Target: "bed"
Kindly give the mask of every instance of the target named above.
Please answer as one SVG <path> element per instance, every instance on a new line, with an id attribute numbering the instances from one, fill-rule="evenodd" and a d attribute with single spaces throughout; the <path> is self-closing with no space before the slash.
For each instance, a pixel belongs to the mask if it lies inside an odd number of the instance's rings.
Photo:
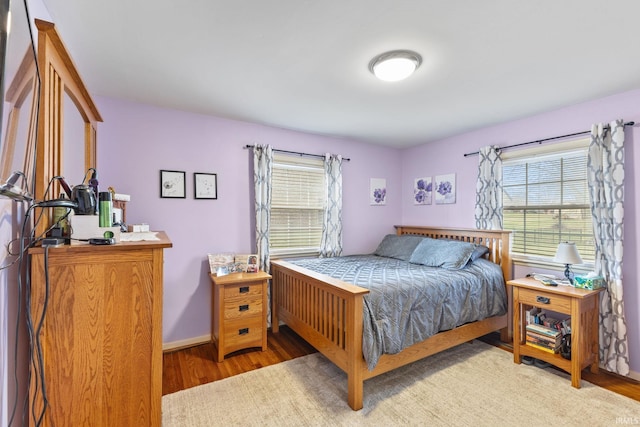
<path id="1" fill-rule="evenodd" d="M 385 353 L 379 356 L 373 365 L 368 362 L 363 351 L 363 327 L 365 323 L 367 304 L 365 297 L 370 290 L 284 260 L 272 260 L 271 265 L 272 285 L 271 293 L 272 305 L 272 330 L 276 334 L 281 323 L 287 325 L 347 374 L 348 391 L 347 402 L 354 411 L 363 408 L 364 381 L 368 379 L 468 341 L 499 330 L 503 341 L 508 341 L 508 313 L 488 317 L 438 332 L 426 339 L 415 343 L 394 354 Z M 503 277 L 501 283 L 511 278 L 511 262 L 509 254 L 510 231 L 442 228 L 415 226 L 396 226 L 396 234 L 401 236 L 408 235 L 454 240 L 478 244 L 488 247 L 488 253 L 483 257 L 499 266 Z"/>

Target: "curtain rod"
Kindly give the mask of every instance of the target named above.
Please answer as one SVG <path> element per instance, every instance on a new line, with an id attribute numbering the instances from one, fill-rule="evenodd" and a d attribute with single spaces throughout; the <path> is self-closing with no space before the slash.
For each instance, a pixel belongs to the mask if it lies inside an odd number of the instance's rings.
<path id="1" fill-rule="evenodd" d="M 589 131 L 585 131 L 553 137 L 538 140 L 516 144 L 506 146 L 502 147 L 499 147 L 499 150 L 537 143 L 539 144 L 543 142 L 559 139 L 580 135 L 587 134 L 591 133 L 590 129 Z M 624 127 L 631 126 L 635 125 L 635 122 L 631 121 L 631 122 L 624 123 Z M 479 151 L 464 154 L 464 158 L 471 155 L 479 154 Z M 605 128 L 608 129 L 610 125 L 606 125 Z"/>
<path id="2" fill-rule="evenodd" d="M 274 152 L 277 152 L 291 154 L 302 156 L 313 157 L 323 158 L 324 160 L 325 156 L 323 155 L 306 153 L 300 152 L 292 151 L 277 149 L 273 149 Z M 244 147 L 246 149 L 252 148 L 256 147 L 253 145 L 249 145 L 249 144 Z M 352 159 L 348 158 L 341 159 L 348 162 Z"/>

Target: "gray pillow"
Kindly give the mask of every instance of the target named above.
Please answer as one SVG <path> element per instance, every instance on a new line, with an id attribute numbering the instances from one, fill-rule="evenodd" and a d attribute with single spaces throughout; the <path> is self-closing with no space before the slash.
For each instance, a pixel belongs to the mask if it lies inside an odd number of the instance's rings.
<path id="1" fill-rule="evenodd" d="M 469 263 L 471 263 L 476 260 L 483 257 L 487 254 L 489 253 L 489 248 L 486 246 L 482 244 L 472 243 L 475 247 L 475 248 L 470 258 Z M 446 239 L 440 239 L 443 240 L 456 241 L 460 241 L 460 240 L 448 238 L 444 238 Z"/>
<path id="2" fill-rule="evenodd" d="M 476 244 L 452 240 L 424 238 L 417 246 L 410 258 L 411 263 L 454 270 L 464 268 L 471 258 L 471 256 L 476 248 Z"/>
<path id="3" fill-rule="evenodd" d="M 424 238 L 424 237 L 412 235 L 398 235 L 390 234 L 385 236 L 374 253 L 374 255 L 398 259 L 405 261 L 409 261 L 415 249 Z"/>
<path id="4" fill-rule="evenodd" d="M 474 260 L 484 257 L 488 252 L 489 254 L 489 249 L 487 246 L 480 244 L 475 244 L 475 248 L 471 256 L 470 261 L 471 262 L 476 261 Z"/>

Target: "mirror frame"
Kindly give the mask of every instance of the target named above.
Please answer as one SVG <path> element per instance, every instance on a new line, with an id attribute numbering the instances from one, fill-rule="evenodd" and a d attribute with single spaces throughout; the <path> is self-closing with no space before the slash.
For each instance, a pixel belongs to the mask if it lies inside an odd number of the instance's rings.
<path id="1" fill-rule="evenodd" d="M 18 153 L 24 155 L 23 164 L 20 170 L 28 177 L 28 186 L 32 186 L 32 180 L 34 164 L 34 152 L 36 133 L 35 126 L 38 112 L 37 99 L 33 99 L 38 95 L 38 82 L 36 78 L 36 66 L 31 47 L 29 47 L 19 67 L 13 80 L 7 90 L 5 100 L 12 107 L 8 113 L 6 132 L 2 154 L 2 164 L 0 168 L 0 177 L 8 177 L 13 171 L 14 157 L 16 153 L 18 127 L 20 123 L 20 117 L 24 114 L 29 114 L 26 147 L 26 153 Z M 25 106 L 26 101 L 32 102 Z M 29 112 L 23 109 L 29 107 Z"/>
<path id="2" fill-rule="evenodd" d="M 97 123 L 102 121 L 100 114 L 53 23 L 35 19 L 35 23 L 38 30 L 38 62 L 41 78 L 40 105 L 40 115 L 37 133 L 37 157 L 36 161 L 35 198 L 42 201 L 52 178 L 63 174 L 64 114 L 64 93 L 66 92 L 77 108 L 84 122 L 84 172 L 90 168 L 97 169 Z M 40 221 L 36 230 L 37 236 L 50 226 L 50 212 L 46 220 Z M 54 182 L 55 187 L 49 190 L 48 198 L 55 198 L 60 192 L 59 183 Z"/>

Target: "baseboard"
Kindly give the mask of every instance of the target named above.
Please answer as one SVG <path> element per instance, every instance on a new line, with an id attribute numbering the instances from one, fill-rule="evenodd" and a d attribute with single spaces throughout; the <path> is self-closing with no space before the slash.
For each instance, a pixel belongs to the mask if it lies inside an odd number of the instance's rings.
<path id="1" fill-rule="evenodd" d="M 633 379 L 637 381 L 640 381 L 640 372 L 632 371 L 631 370 L 628 376 L 628 377 Z"/>
<path id="2" fill-rule="evenodd" d="M 211 341 L 211 335 L 207 334 L 199 337 L 195 337 L 183 340 L 176 341 L 172 342 L 163 343 L 163 352 L 174 351 L 207 343 Z"/>

